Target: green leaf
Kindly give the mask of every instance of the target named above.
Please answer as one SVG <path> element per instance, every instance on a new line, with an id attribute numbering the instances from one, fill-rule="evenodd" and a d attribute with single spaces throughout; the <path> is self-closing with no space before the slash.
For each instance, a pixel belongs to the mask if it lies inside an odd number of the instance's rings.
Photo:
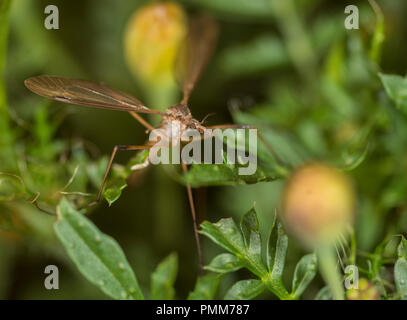
<path id="1" fill-rule="evenodd" d="M 241 234 L 235 223 L 231 217 L 226 219 L 222 219 L 217 222 L 213 224 L 205 220 L 201 225 L 202 231 L 201 229 L 200 233 L 208 237 L 217 244 L 232 253 L 238 255 L 245 250 L 244 242 Z"/>
<path id="2" fill-rule="evenodd" d="M 157 266 L 156 270 L 152 273 L 151 278 L 151 298 L 154 300 L 170 300 L 174 298 L 175 291 L 173 286 L 176 278 L 178 267 L 178 258 L 176 254 L 172 253 Z"/>
<path id="3" fill-rule="evenodd" d="M 260 239 L 259 235 L 252 231 L 250 240 L 251 244 L 248 248 L 246 247 L 241 233 L 232 218 L 222 219 L 214 224 L 206 221 L 201 224 L 202 229 L 200 233 L 207 236 L 213 241 L 238 257 L 250 271 L 260 277 L 266 272 L 263 262 L 261 260 L 261 256 Z"/>
<path id="4" fill-rule="evenodd" d="M 188 300 L 209 300 L 214 299 L 215 296 L 218 289 L 221 277 L 221 275 L 215 274 L 208 274 L 198 278 L 197 282 L 194 289 L 188 296 Z"/>
<path id="5" fill-rule="evenodd" d="M 267 263 L 269 271 L 272 273 L 272 279 L 281 279 L 284 268 L 286 255 L 288 247 L 288 238 L 283 229 L 282 224 L 277 220 L 277 216 L 276 214 L 274 221 L 270 234 L 268 243 L 267 254 Z"/>
<path id="6" fill-rule="evenodd" d="M 269 235 L 268 242 L 267 240 L 266 261 L 268 270 L 271 272 L 274 264 L 274 260 L 276 253 L 276 245 L 278 236 L 278 232 L 275 230 L 277 229 L 276 225 L 278 224 L 277 217 L 277 212 L 275 212 L 273 221 Z"/>
<path id="7" fill-rule="evenodd" d="M 254 262 L 258 265 L 262 265 L 263 263 L 261 255 L 261 238 L 259 230 L 259 224 L 256 212 L 253 206 L 247 213 L 243 215 L 241 219 L 240 226 L 245 244 L 247 253 Z"/>
<path id="8" fill-rule="evenodd" d="M 252 161 L 250 163 L 252 171 L 257 170 L 251 174 L 242 171 L 244 168 L 246 171 L 249 166 L 248 161 L 241 156 L 243 152 L 247 153 L 254 152 L 248 148 L 248 143 L 249 139 L 256 139 L 257 141 L 257 149 L 261 150 L 260 146 L 264 147 L 264 143 L 262 139 L 258 139 L 256 135 L 251 138 L 234 130 L 234 135 L 228 136 L 225 134 L 223 141 L 229 145 L 237 145 L 234 151 L 237 159 L 235 163 L 228 161 L 226 151 L 223 155 L 223 163 L 219 164 L 193 164 L 188 172 L 183 175 L 181 179 L 184 183 L 188 183 L 193 187 L 220 185 L 252 184 L 264 181 L 272 181 L 286 177 L 288 173 L 288 169 L 278 163 L 278 161 L 269 155 L 265 159 L 257 157 L 261 153 L 252 154 L 252 159 L 255 155 L 256 163 Z"/>
<path id="9" fill-rule="evenodd" d="M 261 35 L 253 40 L 233 46 L 220 53 L 219 58 L 217 62 L 222 75 L 228 77 L 243 77 L 248 75 L 257 74 L 261 72 L 267 72 L 271 69 L 285 65 L 289 63 L 289 59 L 284 46 L 279 38 L 271 35 Z M 245 60 L 245 64 L 240 63 Z"/>
<path id="10" fill-rule="evenodd" d="M 239 281 L 232 286 L 226 294 L 224 300 L 249 300 L 254 298 L 260 294 L 265 290 L 265 286 L 262 281 L 253 279 L 245 280 Z"/>
<path id="11" fill-rule="evenodd" d="M 400 243 L 398 246 L 397 250 L 398 256 L 399 258 L 403 258 L 407 260 L 407 241 L 402 235 Z"/>
<path id="12" fill-rule="evenodd" d="M 239 259 L 239 258 L 231 254 L 227 253 L 222 253 L 224 254 L 220 254 L 214 258 L 208 266 L 205 266 L 205 269 L 213 272 L 222 273 L 227 273 L 236 271 L 244 267 L 244 264 Z"/>
<path id="13" fill-rule="evenodd" d="M 243 215 L 240 222 L 240 226 L 243 236 L 245 244 L 248 247 L 250 243 L 250 239 L 252 231 L 253 232 L 257 232 L 258 234 L 259 228 L 259 224 L 256 212 L 253 206 L 247 213 Z"/>
<path id="14" fill-rule="evenodd" d="M 273 13 L 270 2 L 266 0 L 246 1 L 248 0 L 226 0 L 222 1 L 216 0 L 182 0 L 189 3 L 189 5 L 194 4 L 199 6 L 228 16 L 232 15 L 236 15 L 240 17 L 248 17 L 268 19 L 272 18 Z"/>
<path id="15" fill-rule="evenodd" d="M 271 126 L 269 121 L 263 117 L 258 116 L 236 110 L 232 112 L 233 119 L 237 123 L 243 125 L 247 125 L 249 124 L 257 128 L 259 132 L 274 152 L 274 154 L 269 154 L 271 153 L 269 149 L 263 142 L 259 141 L 257 150 L 258 158 L 263 159 L 273 166 L 271 167 L 284 178 L 287 174 L 287 169 L 280 166 L 284 164 L 292 166 L 297 166 L 302 164 L 306 161 L 310 159 L 309 153 L 295 136 L 290 132 L 276 129 Z"/>
<path id="16" fill-rule="evenodd" d="M 334 165 L 344 170 L 349 171 L 356 169 L 361 163 L 363 163 L 367 156 L 370 148 L 370 136 L 374 129 L 376 122 L 376 118 L 372 117 L 368 123 L 359 129 L 355 135 L 342 147 L 339 153 L 335 155 Z"/>
<path id="17" fill-rule="evenodd" d="M 219 186 L 224 185 L 231 186 L 241 184 L 252 184 L 267 181 L 274 181 L 282 178 L 285 176 L 283 172 L 279 172 L 273 168 L 257 165 L 257 169 L 255 173 L 251 175 L 239 175 L 239 168 L 244 167 L 240 165 L 222 164 L 193 164 L 188 172 L 183 176 L 184 183 L 189 183 L 192 187 L 209 186 Z"/>
<path id="18" fill-rule="evenodd" d="M 315 276 L 317 272 L 317 258 L 315 254 L 309 254 L 304 256 L 303 256 L 297 264 L 295 270 L 292 285 L 292 294 L 295 298 L 299 298 L 312 280 Z"/>
<path id="19" fill-rule="evenodd" d="M 127 185 L 126 180 L 129 174 L 129 173 L 124 166 L 117 165 L 111 168 L 111 173 L 109 173 L 113 176 L 109 179 L 103 192 L 103 196 L 106 200 L 110 207 L 114 202 L 118 200 L 121 195 L 122 191 Z"/>
<path id="20" fill-rule="evenodd" d="M 382 82 L 387 94 L 390 98 L 396 105 L 397 107 L 405 113 L 407 113 L 407 79 L 402 77 L 398 75 L 388 75 L 380 73 L 379 72 L 379 76 Z"/>
<path id="21" fill-rule="evenodd" d="M 342 157 L 342 162 L 337 166 L 341 166 L 343 170 L 347 171 L 351 171 L 355 169 L 361 164 L 363 163 L 366 158 L 368 154 L 370 144 L 367 142 L 363 147 L 363 148 L 356 150 L 352 150 L 348 149 L 343 152 Z"/>
<path id="22" fill-rule="evenodd" d="M 230 218 L 228 219 L 221 219 L 218 223 L 212 224 L 206 221 L 200 225 L 202 229 L 200 233 L 205 235 L 213 241 L 235 255 L 237 259 L 233 259 L 234 263 L 240 262 L 250 271 L 255 275 L 258 276 L 267 288 L 281 299 L 293 299 L 285 288 L 281 280 L 281 275 L 284 265 L 284 260 L 285 256 L 284 245 L 286 251 L 287 242 L 285 234 L 278 234 L 277 249 L 276 261 L 274 274 L 268 273 L 261 257 L 261 247 L 260 234 L 252 230 L 249 242 L 249 247 L 246 246 L 242 235 L 233 220 Z M 249 212 L 247 216 L 243 218 L 242 223 L 244 229 L 256 228 L 257 224 L 253 216 L 253 212 Z M 216 263 L 221 264 L 220 271 L 222 271 L 221 257 Z M 233 260 L 229 255 L 226 259 Z M 216 270 L 217 264 L 214 265 Z"/>
<path id="23" fill-rule="evenodd" d="M 95 225 L 84 216 L 74 209 L 66 199 L 62 199 L 57 209 L 58 219 L 54 226 L 57 235 L 67 251 L 69 255 L 80 271 L 88 280 L 98 286 L 101 290 L 114 299 L 143 299 L 143 295 L 139 287 L 136 277 L 118 243 L 111 237 L 102 233 Z"/>
<path id="24" fill-rule="evenodd" d="M 149 149 L 138 151 L 136 156 L 129 161 L 126 166 L 116 164 L 111 168 L 110 177 L 107 182 L 102 195 L 106 200 L 108 202 L 109 206 L 119 199 L 122 193 L 123 189 L 127 187 L 126 179 L 129 177 L 132 172 L 131 167 L 137 164 L 141 164 L 145 161 L 149 154 Z M 101 174 L 101 179 L 103 176 Z M 95 178 L 92 179 L 95 180 Z"/>
<path id="25" fill-rule="evenodd" d="M 407 260 L 403 258 L 399 258 L 396 262 L 394 269 L 394 278 L 397 292 L 402 300 L 407 300 Z"/>

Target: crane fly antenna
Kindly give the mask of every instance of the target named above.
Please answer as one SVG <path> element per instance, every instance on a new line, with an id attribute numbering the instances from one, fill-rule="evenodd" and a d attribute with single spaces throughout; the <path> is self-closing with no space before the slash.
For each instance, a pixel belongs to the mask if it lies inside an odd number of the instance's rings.
<path id="1" fill-rule="evenodd" d="M 210 117 L 216 115 L 216 113 L 210 113 L 206 115 L 200 122 L 202 124 Z"/>

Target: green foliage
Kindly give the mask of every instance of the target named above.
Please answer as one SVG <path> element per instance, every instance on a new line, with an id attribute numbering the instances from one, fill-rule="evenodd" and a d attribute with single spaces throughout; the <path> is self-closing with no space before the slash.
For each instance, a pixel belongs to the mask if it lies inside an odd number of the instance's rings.
<path id="1" fill-rule="evenodd" d="M 393 75 L 379 74 L 381 80 L 386 91 L 388 95 L 396 105 L 402 112 L 407 113 L 407 79 L 402 77 L 398 75 Z"/>
<path id="2" fill-rule="evenodd" d="M 225 13 L 228 15 L 233 15 L 250 17 L 259 18 L 272 18 L 271 6 L 268 0 L 264 0 L 252 1 L 238 0 L 234 1 L 230 0 L 219 1 L 213 0 L 203 1 L 205 0 L 191 0 L 187 1 L 183 0 L 190 4 L 195 4 L 219 13 Z"/>
<path id="3" fill-rule="evenodd" d="M 171 254 L 163 261 L 157 266 L 156 270 L 152 273 L 151 278 L 151 298 L 158 300 L 169 300 L 173 299 L 175 294 L 174 285 L 178 269 L 178 259 L 176 254 Z"/>
<path id="4" fill-rule="evenodd" d="M 144 150 L 139 152 L 136 157 L 131 160 L 126 166 L 117 165 L 111 170 L 110 177 L 107 182 L 103 192 L 103 197 L 105 198 L 109 205 L 111 205 L 120 198 L 123 190 L 127 185 L 126 179 L 131 173 L 130 169 L 133 165 L 140 164 L 144 162 L 148 156 L 149 152 L 148 150 Z M 104 168 L 105 169 L 107 165 L 107 161 Z M 101 179 L 99 184 L 101 184 Z M 99 176 L 102 177 L 102 175 Z"/>
<path id="5" fill-rule="evenodd" d="M 227 253 L 223 253 L 218 255 L 213 259 L 209 265 L 205 267 L 205 269 L 213 272 L 222 273 L 226 273 L 236 271 L 244 267 L 244 265 L 239 258 L 232 254 Z"/>
<path id="6" fill-rule="evenodd" d="M 58 215 L 58 219 L 55 225 L 55 232 L 67 251 L 69 255 L 83 275 L 90 281 L 96 285 L 105 293 L 115 299 L 144 299 L 140 289 L 136 278 L 121 248 L 115 240 L 99 231 L 96 226 L 87 219 L 80 213 L 73 208 L 67 200 L 63 199 L 57 209 Z"/>
<path id="7" fill-rule="evenodd" d="M 221 279 L 221 275 L 213 274 L 208 274 L 198 278 L 194 289 L 188 296 L 188 300 L 207 300 L 214 299 L 219 286 L 220 281 Z"/>
<path id="8" fill-rule="evenodd" d="M 407 227 L 407 152 L 407 79 L 404 75 L 406 66 L 403 29 L 407 25 L 402 15 L 407 7 L 405 1 L 380 2 L 384 9 L 360 2 L 360 29 L 349 32 L 343 28 L 343 2 L 244 0 L 182 0 L 192 12 L 209 11 L 219 20 L 221 40 L 210 65 L 191 99 L 191 111 L 196 116 L 217 112 L 211 121 L 255 126 L 263 139 L 258 139 L 258 165 L 255 175 L 243 176 L 238 173 L 243 164 L 231 165 L 226 162 L 216 165 L 192 164 L 187 174 L 167 170 L 175 181 L 195 187 L 216 186 L 216 192 L 197 191 L 197 212 L 208 212 L 207 219 L 215 221 L 225 214 L 229 217 L 214 223 L 205 221 L 200 232 L 228 252 L 218 253 L 205 268 L 209 273 L 199 277 L 187 299 L 251 299 L 271 293 L 279 299 L 308 299 L 316 291 L 315 299 L 332 299 L 332 293 L 318 276 L 316 254 L 299 251 L 297 241 L 287 235 L 273 211 L 280 206 L 281 187 L 293 170 L 305 163 L 315 161 L 327 163 L 347 172 L 354 181 L 358 199 L 358 218 L 349 237 L 337 244 L 337 265 L 356 265 L 361 275 L 379 290 L 381 299 L 407 299 L 407 246 L 405 238 Z M 113 299 L 168 299 L 183 298 L 175 290 L 175 280 L 184 294 L 190 290 L 188 278 L 196 276 L 195 251 L 185 245 L 191 234 L 184 226 L 189 218 L 175 184 L 158 175 L 151 177 L 143 169 L 134 180 L 130 168 L 145 161 L 149 150 L 139 152 L 129 161 L 118 158 L 108 177 L 102 196 L 111 209 L 102 204 L 94 210 L 93 223 L 81 208 L 94 201 L 106 170 L 109 152 L 114 144 L 144 142 L 144 131 L 126 119 L 127 115 L 69 107 L 34 96 L 23 87 L 23 80 L 41 72 L 101 81 L 144 99 L 149 97 L 165 107 L 161 88 L 155 88 L 153 97 L 134 82 L 125 67 L 121 46 L 123 25 L 133 10 L 145 2 L 104 1 L 95 6 L 93 1 L 85 1 L 83 19 L 77 20 L 77 6 L 69 1 L 64 8 L 64 30 L 51 32 L 43 27 L 43 3 L 26 0 L 2 0 L 0 4 L 0 201 L 0 297 L 41 298 L 44 290 L 33 291 L 34 279 L 25 288 L 13 287 L 15 270 L 21 270 L 27 264 L 55 260 L 66 268 L 72 287 L 65 289 L 63 298 L 95 298 L 100 290 Z M 114 239 L 101 232 L 116 232 L 128 258 Z M 241 217 L 241 207 L 254 202 L 258 204 Z M 154 269 L 154 261 L 174 250 L 178 252 L 169 255 Z M 51 214 L 57 212 L 57 218 L 43 215 L 34 205 Z M 78 38 L 76 28 L 90 31 Z M 83 276 L 99 290 L 94 292 Z M 135 266 L 140 287 L 130 263 Z M 129 186 L 135 187 L 127 193 L 123 191 Z M 208 207 L 201 203 L 207 197 Z M 113 14 L 117 19 L 105 19 Z"/>
<path id="9" fill-rule="evenodd" d="M 316 274 L 316 256 L 312 254 L 307 255 L 302 258 L 297 265 L 293 280 L 292 291 L 290 294 L 285 288 L 282 280 L 288 243 L 288 238 L 283 229 L 276 216 L 269 237 L 267 252 L 267 266 L 264 264 L 262 256 L 262 244 L 256 210 L 253 208 L 242 217 L 239 229 L 231 218 L 221 220 L 216 223 L 203 222 L 201 233 L 208 237 L 213 241 L 231 253 L 232 254 L 221 254 L 215 257 L 212 261 L 205 269 L 222 274 L 233 272 L 243 267 L 246 268 L 259 278 L 239 281 L 230 288 L 224 299 L 252 299 L 267 289 L 276 295 L 279 299 L 298 299 L 315 276 Z"/>
<path id="10" fill-rule="evenodd" d="M 274 36 L 270 35 L 262 35 L 250 42 L 239 45 L 229 48 L 222 53 L 217 62 L 219 66 L 222 76 L 227 78 L 231 77 L 236 78 L 240 78 L 261 73 L 264 73 L 271 69 L 283 66 L 289 63 L 286 51 L 280 40 Z M 244 64 L 242 65 L 241 61 L 250 61 L 251 63 Z"/>
<path id="11" fill-rule="evenodd" d="M 310 254 L 303 256 L 296 266 L 293 279 L 292 287 L 292 291 L 295 298 L 299 298 L 315 276 L 317 272 L 317 260 L 315 254 Z"/>
<path id="12" fill-rule="evenodd" d="M 395 264 L 394 269 L 394 276 L 397 292 L 402 300 L 407 300 L 407 246 L 407 242 L 403 236 L 398 247 L 398 258 Z"/>
<path id="13" fill-rule="evenodd" d="M 225 300 L 249 300 L 254 298 L 260 294 L 265 290 L 265 286 L 263 282 L 259 280 L 253 279 L 248 280 L 242 280 L 235 283 L 228 291 L 225 296 Z"/>

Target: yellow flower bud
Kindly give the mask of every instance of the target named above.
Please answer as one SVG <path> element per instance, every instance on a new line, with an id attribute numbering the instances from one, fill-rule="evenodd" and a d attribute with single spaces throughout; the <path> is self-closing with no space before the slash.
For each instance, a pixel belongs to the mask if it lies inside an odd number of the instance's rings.
<path id="1" fill-rule="evenodd" d="M 346 295 L 348 300 L 377 300 L 381 297 L 379 291 L 376 286 L 375 286 L 365 278 L 363 278 L 359 280 L 358 289 L 351 289 L 347 290 Z"/>
<path id="2" fill-rule="evenodd" d="M 181 7 L 177 4 L 172 2 L 150 4 L 136 11 L 130 19 L 125 32 L 124 43 L 126 60 L 131 70 L 141 81 L 147 85 L 162 85 L 167 86 L 174 83 L 173 74 L 173 70 L 175 59 L 181 43 L 185 36 L 187 31 L 186 15 Z"/>
<path id="3" fill-rule="evenodd" d="M 290 230 L 307 245 L 313 247 L 324 244 L 328 244 L 337 240 L 338 235 L 344 231 L 353 221 L 355 202 L 354 194 L 352 186 L 347 177 L 341 172 L 331 167 L 321 164 L 308 164 L 295 171 L 292 176 L 286 184 L 283 196 L 283 218 L 288 230 Z"/>

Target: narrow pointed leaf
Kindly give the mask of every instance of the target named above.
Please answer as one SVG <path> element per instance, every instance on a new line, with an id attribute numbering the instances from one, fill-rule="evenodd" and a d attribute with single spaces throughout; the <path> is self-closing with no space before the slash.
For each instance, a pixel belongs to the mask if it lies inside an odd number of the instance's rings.
<path id="1" fill-rule="evenodd" d="M 402 236 L 400 243 L 397 250 L 399 259 L 400 258 L 403 258 L 407 260 L 407 240 Z"/>
<path id="2" fill-rule="evenodd" d="M 236 271 L 244 267 L 244 265 L 241 260 L 235 256 L 231 254 L 227 253 L 222 253 L 224 254 L 220 254 L 213 259 L 209 265 L 205 267 L 205 269 L 213 272 L 222 273 L 227 273 Z"/>
<path id="3" fill-rule="evenodd" d="M 317 272 L 317 258 L 315 254 L 309 254 L 304 256 L 303 256 L 297 264 L 295 269 L 292 286 L 292 293 L 295 298 L 299 298 L 312 280 L 315 276 Z"/>
<path id="4" fill-rule="evenodd" d="M 221 277 L 221 275 L 215 274 L 208 274 L 206 275 L 198 278 L 197 282 L 193 291 L 189 293 L 188 300 L 209 300 L 214 299 L 218 289 Z"/>
<path id="5" fill-rule="evenodd" d="M 143 299 L 143 295 L 140 289 L 135 275 L 118 243 L 111 237 L 102 233 L 95 225 L 84 216 L 74 209 L 66 199 L 62 200 L 57 208 L 58 220 L 54 226 L 57 235 L 67 251 L 69 255 L 80 271 L 88 280 L 98 286 L 101 290 L 114 299 Z"/>
<path id="6" fill-rule="evenodd" d="M 240 223 L 240 228 L 242 233 L 246 248 L 248 254 L 255 263 L 259 265 L 263 264 L 261 256 L 261 238 L 259 230 L 259 224 L 256 211 L 253 206 L 247 213 L 242 216 Z"/>
<path id="7" fill-rule="evenodd" d="M 171 254 L 161 262 L 151 276 L 151 298 L 154 300 L 170 300 L 174 298 L 175 291 L 174 288 L 174 283 L 176 279 L 178 268 L 178 260 L 177 256 L 174 252 L 173 254 Z"/>
<path id="8" fill-rule="evenodd" d="M 280 222 L 277 227 L 278 237 L 276 247 L 276 255 L 275 253 L 274 263 L 272 271 L 272 277 L 275 278 L 281 278 L 284 268 L 287 251 L 288 245 L 288 238 L 284 231 L 282 226 Z"/>
<path id="9" fill-rule="evenodd" d="M 277 214 L 275 213 L 274 217 L 269 236 L 267 244 L 266 259 L 267 267 L 270 273 L 274 264 L 274 260 L 276 252 L 277 236 L 278 238 L 277 227 Z"/>
<path id="10" fill-rule="evenodd" d="M 245 250 L 244 242 L 241 234 L 235 223 L 231 217 L 226 219 L 222 219 L 217 222 L 213 224 L 209 222 L 205 221 L 200 225 L 202 229 L 200 233 L 205 235 L 213 241 L 230 252 L 234 254 L 238 254 Z"/>
<path id="11" fill-rule="evenodd" d="M 259 280 L 253 279 L 248 280 L 243 280 L 236 283 L 231 287 L 225 296 L 225 300 L 249 300 L 254 298 L 260 294 L 265 290 L 265 285 Z"/>
<path id="12" fill-rule="evenodd" d="M 280 222 L 279 223 L 276 216 L 270 233 L 268 244 L 267 255 L 267 262 L 269 270 L 272 274 L 272 278 L 277 279 L 281 279 L 284 268 L 288 245 L 288 238 L 284 231 L 282 226 Z"/>
<path id="13" fill-rule="evenodd" d="M 402 77 L 398 75 L 394 75 L 378 74 L 382 82 L 387 94 L 400 110 L 407 114 L 407 78 Z"/>
<path id="14" fill-rule="evenodd" d="M 251 233 L 252 231 L 257 232 L 258 232 L 259 228 L 259 223 L 258 221 L 256 212 L 254 208 L 251 208 L 247 213 L 243 215 L 240 222 L 240 226 L 243 236 L 245 244 L 248 248 L 250 241 Z"/>
<path id="15" fill-rule="evenodd" d="M 407 260 L 403 258 L 399 258 L 396 262 L 394 269 L 394 278 L 397 292 L 402 300 L 407 300 Z"/>

